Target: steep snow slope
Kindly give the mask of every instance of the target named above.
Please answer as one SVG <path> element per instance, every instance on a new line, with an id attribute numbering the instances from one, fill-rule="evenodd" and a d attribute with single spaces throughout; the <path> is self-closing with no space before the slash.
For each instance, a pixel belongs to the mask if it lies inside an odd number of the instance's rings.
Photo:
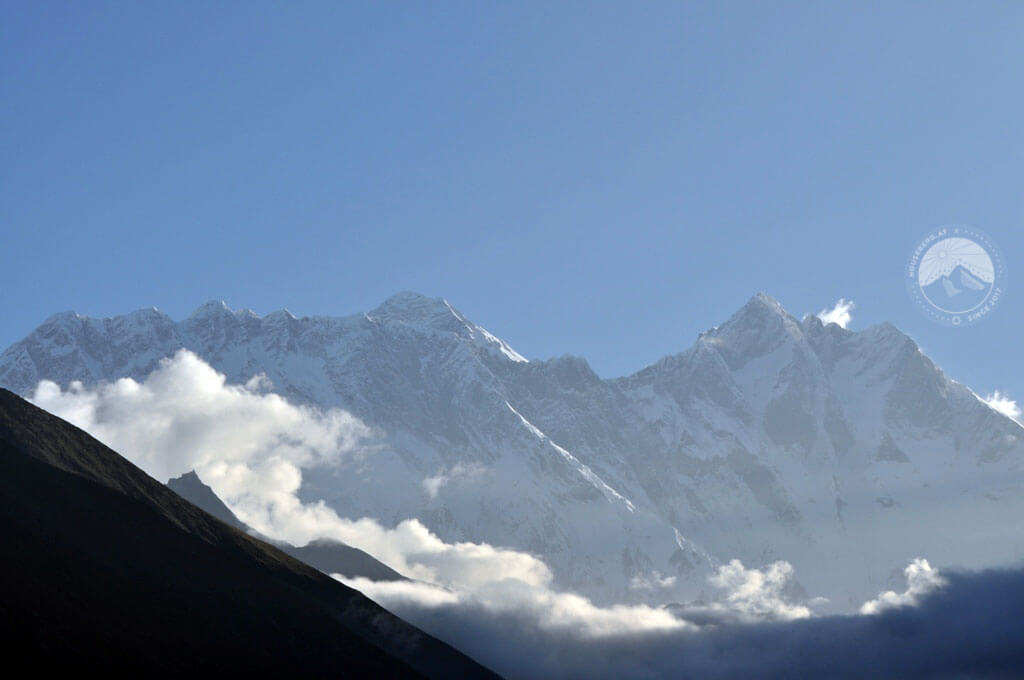
<path id="1" fill-rule="evenodd" d="M 151 309 L 104 321 L 59 314 L 0 356 L 0 384 L 26 394 L 44 377 L 62 384 L 145 376 L 161 358 L 188 347 L 236 383 L 265 373 L 278 393 L 299 402 L 347 408 L 383 434 L 381 446 L 365 458 L 307 475 L 303 496 L 325 499 L 342 514 L 393 521 L 416 516 L 446 540 L 484 541 L 531 551 L 546 559 L 560 583 L 604 601 L 661 601 L 700 596 L 704 576 L 713 565 L 736 556 L 753 567 L 775 559 L 789 559 L 808 594 L 829 596 L 838 609 L 873 595 L 915 555 L 940 563 L 978 566 L 1020 558 L 1024 546 L 1010 519 L 1021 511 L 1022 429 L 935 368 L 910 339 L 888 323 L 855 333 L 810 317 L 799 322 L 768 296 L 757 295 L 723 325 L 702 334 L 693 347 L 626 378 L 602 381 L 581 358 L 529 361 L 443 301 L 403 292 L 366 314 L 342 318 L 302 317 L 279 311 L 264 317 L 209 302 L 180 324 Z"/>

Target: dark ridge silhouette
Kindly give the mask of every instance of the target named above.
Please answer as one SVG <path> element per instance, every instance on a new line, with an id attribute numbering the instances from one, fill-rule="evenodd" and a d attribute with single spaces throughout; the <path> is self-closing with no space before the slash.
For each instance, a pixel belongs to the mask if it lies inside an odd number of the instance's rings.
<path id="1" fill-rule="evenodd" d="M 319 539 L 300 547 L 285 544 L 280 546 L 286 553 L 327 574 L 339 574 L 349 577 L 362 577 L 376 581 L 404 581 L 409 579 L 363 551 L 341 542 L 328 539 Z"/>
<path id="2" fill-rule="evenodd" d="M 0 535 L 4 558 L 0 573 L 0 631 L 9 651 L 4 665 L 44 673 L 101 673 L 108 676 L 343 677 L 497 677 L 479 664 L 393 615 L 345 585 L 222 522 L 183 499 L 83 431 L 0 388 Z"/>
<path id="3" fill-rule="evenodd" d="M 319 539 L 300 547 L 281 541 L 272 541 L 264 539 L 295 558 L 327 574 L 339 574 L 349 577 L 362 577 L 376 581 L 395 581 L 408 579 L 364 551 L 335 540 Z M 167 486 L 183 498 L 222 521 L 251 535 L 258 533 L 240 520 L 200 478 L 193 470 L 167 482 Z"/>
<path id="4" fill-rule="evenodd" d="M 191 471 L 178 477 L 170 479 L 167 483 L 167 487 L 189 502 L 230 526 L 250 534 L 250 528 L 233 513 L 213 491 L 210 487 L 203 483 L 195 471 Z"/>

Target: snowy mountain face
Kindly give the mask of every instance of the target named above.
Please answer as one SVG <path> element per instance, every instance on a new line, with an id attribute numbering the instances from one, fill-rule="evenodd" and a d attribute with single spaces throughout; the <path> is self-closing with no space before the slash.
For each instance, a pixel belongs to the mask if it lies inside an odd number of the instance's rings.
<path id="1" fill-rule="evenodd" d="M 346 408 L 382 434 L 382 444 L 366 457 L 307 473 L 301 494 L 309 500 L 323 499 L 345 517 L 371 516 L 387 523 L 416 516 L 446 541 L 477 541 L 529 551 L 545 559 L 560 584 L 604 602 L 684 600 L 702 596 L 707 572 L 734 557 L 753 567 L 788 559 L 807 595 L 826 595 L 840 611 L 887 588 L 910 559 L 921 555 L 938 564 L 977 567 L 1021 559 L 1024 545 L 1015 523 L 1024 508 L 1021 467 L 1024 429 L 979 400 L 969 389 L 948 379 L 906 335 L 887 323 L 855 333 L 810 317 L 798 322 L 769 297 L 757 295 L 724 324 L 701 335 L 694 346 L 625 378 L 601 380 L 582 358 L 527 361 L 505 343 L 467 319 L 445 301 L 403 292 L 366 314 L 342 318 L 296 317 L 282 310 L 263 317 L 210 302 L 179 324 L 154 309 L 102 321 L 67 313 L 55 316 L 0 356 L 0 384 L 24 395 L 43 378 L 62 384 L 145 377 L 161 359 L 187 347 L 238 384 L 265 373 L 278 393 L 300 403 Z"/>

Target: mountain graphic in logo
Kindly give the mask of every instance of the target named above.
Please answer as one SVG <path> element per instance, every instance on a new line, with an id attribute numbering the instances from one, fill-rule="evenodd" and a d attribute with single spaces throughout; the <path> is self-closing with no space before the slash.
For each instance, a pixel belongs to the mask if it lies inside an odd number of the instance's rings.
<path id="1" fill-rule="evenodd" d="M 991 291 L 991 283 L 987 283 L 976 277 L 963 267 L 958 266 L 947 276 L 943 276 L 927 286 L 922 287 L 922 291 L 926 297 L 933 305 L 951 313 L 966 313 L 983 303 Z"/>
<path id="2" fill-rule="evenodd" d="M 989 254 L 980 244 L 968 238 L 953 237 L 939 240 L 924 253 L 918 269 L 918 284 L 922 293 L 929 303 L 943 312 L 954 314 L 965 314 L 977 308 L 985 302 L 991 294 L 995 278 L 995 267 Z"/>

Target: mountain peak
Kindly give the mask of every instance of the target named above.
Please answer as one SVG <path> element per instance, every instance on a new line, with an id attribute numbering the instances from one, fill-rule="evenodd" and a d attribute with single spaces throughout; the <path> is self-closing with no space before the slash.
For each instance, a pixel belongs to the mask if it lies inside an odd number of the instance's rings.
<path id="1" fill-rule="evenodd" d="M 431 298 L 415 292 L 405 291 L 392 296 L 367 315 L 371 319 L 386 322 L 395 322 L 415 327 L 455 334 L 490 352 L 496 352 L 515 362 L 527 362 L 526 358 L 519 354 L 501 339 L 469 320 L 446 300 L 442 298 Z"/>
<path id="2" fill-rule="evenodd" d="M 763 332 L 775 330 L 780 331 L 799 332 L 800 326 L 799 322 L 786 311 L 776 299 L 764 293 L 757 293 L 724 324 L 714 331 L 714 335 L 722 336 L 730 333 L 752 331 Z"/>
<path id="3" fill-rule="evenodd" d="M 769 313 L 784 316 L 790 316 L 777 299 L 766 293 L 759 292 L 752 296 L 740 311 L 763 313 Z"/>
<path id="4" fill-rule="evenodd" d="M 222 300 L 211 300 L 196 308 L 188 318 L 190 319 L 205 318 L 221 315 L 226 313 L 231 314 L 233 310 Z"/>
<path id="5" fill-rule="evenodd" d="M 79 314 L 71 310 L 61 311 L 50 316 L 40 324 L 41 327 L 53 324 L 65 323 L 69 321 L 81 318 Z"/>
<path id="6" fill-rule="evenodd" d="M 371 313 L 375 315 L 390 313 L 392 314 L 428 311 L 438 311 L 451 308 L 444 298 L 434 298 L 412 291 L 402 291 L 390 296 Z"/>
<path id="7" fill-rule="evenodd" d="M 764 355 L 785 343 L 802 341 L 803 330 L 799 322 L 787 312 L 777 300 L 764 293 L 757 293 L 724 324 L 701 335 L 703 342 L 711 344 L 722 354 L 730 368 L 735 369 L 747 363 L 750 359 Z"/>
<path id="8" fill-rule="evenodd" d="M 184 484 L 198 484 L 206 487 L 193 469 L 175 478 L 174 478 L 167 483 L 176 482 Z"/>
<path id="9" fill-rule="evenodd" d="M 282 308 L 268 314 L 263 318 L 268 321 L 276 321 L 283 320 L 288 321 L 297 319 L 296 315 L 286 308 Z M 242 310 L 234 313 L 241 314 L 256 316 L 255 314 L 248 310 Z"/>
<path id="10" fill-rule="evenodd" d="M 201 509 L 227 524 L 246 532 L 249 528 L 220 500 L 209 486 L 204 483 L 195 471 L 191 470 L 176 478 L 169 479 L 166 486 Z"/>
<path id="11" fill-rule="evenodd" d="M 392 321 L 397 321 L 412 325 L 425 325 L 441 330 L 459 330 L 463 328 L 471 329 L 472 324 L 443 298 L 433 298 L 411 291 L 403 291 L 390 297 L 368 314 L 372 317 Z"/>

